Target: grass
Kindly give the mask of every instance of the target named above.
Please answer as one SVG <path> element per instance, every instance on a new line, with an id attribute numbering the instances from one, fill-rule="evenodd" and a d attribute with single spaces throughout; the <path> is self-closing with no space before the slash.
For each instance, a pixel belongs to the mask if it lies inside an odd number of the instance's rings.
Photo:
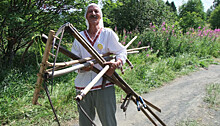
<path id="1" fill-rule="evenodd" d="M 187 121 L 182 121 L 175 125 L 178 126 L 202 126 L 195 120 L 185 120 Z"/>
<path id="2" fill-rule="evenodd" d="M 206 89 L 207 94 L 204 100 L 205 102 L 209 103 L 209 107 L 212 108 L 217 109 L 215 110 L 219 110 L 220 104 L 220 83 L 211 83 L 213 84 L 209 84 Z"/>
<path id="3" fill-rule="evenodd" d="M 45 92 L 42 91 L 40 97 L 38 101 L 41 105 L 32 105 L 32 99 L 34 90 L 34 86 L 36 82 L 38 70 L 40 68 L 36 68 L 33 66 L 28 66 L 23 69 L 16 68 L 9 70 L 4 70 L 9 72 L 1 83 L 1 98 L 0 96 L 1 105 L 0 120 L 2 125 L 49 125 L 56 124 L 56 122 Z M 156 88 L 161 86 L 164 82 L 168 82 L 178 76 L 184 75 L 201 67 L 201 62 L 208 64 L 212 63 L 213 59 L 199 59 L 194 56 L 189 54 L 179 55 L 178 57 L 162 58 L 160 57 L 158 58 L 156 53 L 152 53 L 148 51 L 145 51 L 139 54 L 131 55 L 130 54 L 129 58 L 135 67 L 131 70 L 126 70 L 124 75 L 121 75 L 125 80 L 136 92 L 141 93 L 139 94 L 149 92 L 152 88 Z M 75 73 L 70 73 L 65 76 L 59 77 L 54 79 L 53 91 L 50 95 L 57 114 L 61 123 L 64 122 L 69 121 L 77 117 L 77 109 L 76 104 L 74 100 L 75 93 L 74 84 Z M 117 100 L 119 101 L 122 94 L 124 95 L 123 91 L 116 86 L 116 92 Z M 51 89 L 50 83 L 48 88 Z M 117 72 L 121 74 L 120 71 Z"/>

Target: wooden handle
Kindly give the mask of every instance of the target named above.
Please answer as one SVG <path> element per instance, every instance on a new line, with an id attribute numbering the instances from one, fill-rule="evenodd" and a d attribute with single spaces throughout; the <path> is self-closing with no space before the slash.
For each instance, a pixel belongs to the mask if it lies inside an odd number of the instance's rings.
<path id="1" fill-rule="evenodd" d="M 109 65 L 106 65 L 98 74 L 85 88 L 86 89 L 82 90 L 80 94 L 76 96 L 76 100 L 80 100 L 78 101 L 82 100 L 82 99 L 91 89 L 99 80 L 107 71 L 110 67 Z"/>

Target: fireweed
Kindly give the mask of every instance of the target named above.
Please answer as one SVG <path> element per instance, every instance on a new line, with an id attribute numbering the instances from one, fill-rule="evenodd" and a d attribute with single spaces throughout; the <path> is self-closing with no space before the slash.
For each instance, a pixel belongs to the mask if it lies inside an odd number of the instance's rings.
<path id="1" fill-rule="evenodd" d="M 147 45 L 151 46 L 154 50 L 159 50 L 158 56 L 163 56 L 167 57 L 171 56 L 174 56 L 185 53 L 191 53 L 195 54 L 200 57 L 204 57 L 208 55 L 210 56 L 219 57 L 220 55 L 220 29 L 210 30 L 212 29 L 198 27 L 197 29 L 190 28 L 186 33 L 183 33 L 181 29 L 179 29 L 178 24 L 170 25 L 169 25 L 164 22 L 163 21 L 162 25 L 157 26 L 152 24 L 154 23 L 150 23 L 150 29 L 146 30 L 143 34 L 139 35 L 139 41 L 142 41 L 142 45 L 146 46 Z"/>

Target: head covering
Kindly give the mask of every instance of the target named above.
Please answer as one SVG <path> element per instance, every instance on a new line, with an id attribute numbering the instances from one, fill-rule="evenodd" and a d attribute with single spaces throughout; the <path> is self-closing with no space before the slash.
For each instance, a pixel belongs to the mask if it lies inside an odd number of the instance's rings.
<path id="1" fill-rule="evenodd" d="M 93 3 L 89 4 L 86 8 L 86 11 L 84 16 L 86 20 L 87 30 L 89 29 L 89 24 L 87 19 L 86 18 L 86 14 L 87 16 L 88 9 L 90 6 L 94 6 L 98 7 L 99 10 L 101 14 L 101 18 L 99 22 L 99 24 L 100 28 L 104 28 L 103 19 L 103 17 L 101 9 L 97 4 Z"/>

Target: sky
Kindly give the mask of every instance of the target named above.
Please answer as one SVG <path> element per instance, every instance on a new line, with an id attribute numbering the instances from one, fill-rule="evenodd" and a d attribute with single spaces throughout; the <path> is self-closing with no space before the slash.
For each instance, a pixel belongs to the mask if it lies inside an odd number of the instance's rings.
<path id="1" fill-rule="evenodd" d="M 215 0 L 201 0 L 203 4 L 204 8 L 204 12 L 206 12 L 210 7 L 211 6 L 213 5 L 213 1 Z M 187 2 L 189 0 L 168 0 L 169 2 L 170 3 L 173 1 L 174 2 L 176 7 L 177 7 L 177 11 L 179 7 L 179 6 L 183 5 L 182 4 Z M 166 2 L 167 0 L 162 0 Z"/>

